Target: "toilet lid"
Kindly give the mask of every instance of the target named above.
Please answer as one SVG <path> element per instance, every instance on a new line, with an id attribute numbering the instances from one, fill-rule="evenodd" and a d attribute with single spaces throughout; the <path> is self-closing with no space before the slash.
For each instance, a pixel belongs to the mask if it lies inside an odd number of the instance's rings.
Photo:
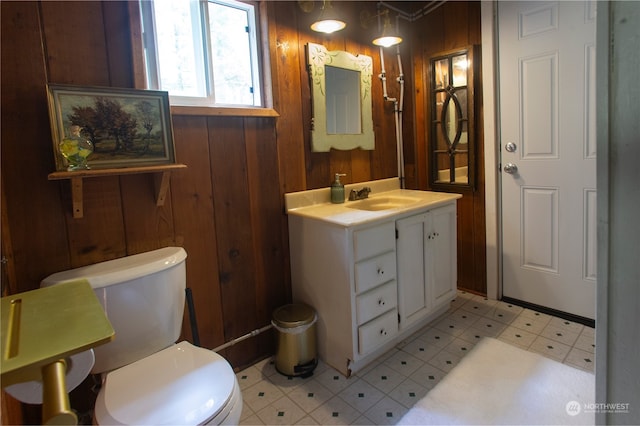
<path id="1" fill-rule="evenodd" d="M 96 420 L 102 424 L 156 425 L 165 424 L 177 425 L 182 424 L 200 424 L 213 417 L 223 409 L 231 397 L 236 381 L 235 374 L 227 361 L 215 352 L 194 346 L 188 342 L 181 342 L 166 349 L 107 374 L 105 382 L 96 402 L 95 411 Z"/>

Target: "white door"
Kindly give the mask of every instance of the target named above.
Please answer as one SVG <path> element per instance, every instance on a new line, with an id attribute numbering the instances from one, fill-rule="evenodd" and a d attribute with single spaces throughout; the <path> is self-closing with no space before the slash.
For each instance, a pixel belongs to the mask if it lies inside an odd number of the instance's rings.
<path id="1" fill-rule="evenodd" d="M 595 319 L 596 255 L 596 226 L 595 35 L 596 31 L 595 2 L 569 1 L 546 2 L 507 1 L 498 3 L 500 111 L 503 296 L 591 319 Z"/>

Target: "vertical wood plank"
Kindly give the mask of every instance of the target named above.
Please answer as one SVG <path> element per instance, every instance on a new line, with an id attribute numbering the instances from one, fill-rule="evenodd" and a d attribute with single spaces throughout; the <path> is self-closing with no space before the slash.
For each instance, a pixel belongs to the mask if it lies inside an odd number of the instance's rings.
<path id="1" fill-rule="evenodd" d="M 416 163 L 419 154 L 417 140 L 418 134 L 416 128 L 419 121 L 415 119 L 418 113 L 417 110 L 422 105 L 416 105 L 416 96 L 414 92 L 416 86 L 416 82 L 420 83 L 421 76 L 415 76 L 412 62 L 414 57 L 415 47 L 413 42 L 410 40 L 400 47 L 403 73 L 404 73 L 404 95 L 403 110 L 401 115 L 402 123 L 402 134 L 404 155 L 405 179 L 405 187 L 408 189 L 414 189 L 418 188 Z M 405 31 L 411 33 L 411 28 L 404 27 Z"/>
<path id="2" fill-rule="evenodd" d="M 359 149 L 351 151 L 351 175 L 347 182 L 361 182 L 371 180 L 371 168 L 370 164 L 373 153 L 371 151 L 367 151 Z"/>
<path id="3" fill-rule="evenodd" d="M 414 80 L 413 91 L 409 92 L 414 100 L 415 114 L 414 126 L 413 126 L 415 138 L 414 142 L 415 150 L 414 162 L 415 172 L 415 182 L 413 187 L 417 189 L 428 189 L 428 183 L 427 140 L 427 133 L 430 128 L 429 124 L 430 110 L 428 106 L 428 100 L 430 96 L 429 89 L 429 71 L 428 73 L 429 64 L 424 62 L 421 45 L 412 49 L 412 64 Z M 417 119 L 417 117 L 423 117 L 423 119 Z"/>
<path id="4" fill-rule="evenodd" d="M 271 57 L 273 74 L 278 76 L 277 94 L 274 93 L 274 105 L 281 115 L 276 122 L 276 129 L 279 141 L 278 147 L 280 183 L 283 193 L 306 189 L 306 182 L 304 146 L 303 121 L 300 88 L 301 75 L 300 70 L 300 61 L 304 61 L 304 56 L 300 57 L 298 53 L 299 38 L 295 29 L 296 18 L 295 9 L 285 2 L 271 2 L 269 6 L 269 24 L 275 31 L 269 34 L 275 38 L 270 42 L 276 46 L 275 56 Z"/>
<path id="5" fill-rule="evenodd" d="M 1 106 L 0 110 L 2 127 L 0 150 L 2 182 L 3 249 L 7 247 L 5 238 L 10 238 L 13 284 L 9 289 L 13 292 L 28 291 L 39 287 L 39 281 L 51 273 L 69 266 L 70 260 L 66 248 L 68 243 L 63 212 L 57 184 L 47 181 L 47 174 L 54 170 L 53 151 L 50 135 L 45 86 L 47 81 L 45 57 L 42 50 L 43 40 L 41 32 L 39 3 L 35 2 L 0 2 L 0 48 L 2 68 L 0 86 Z M 37 407 L 24 405 L 21 412 L 20 403 L 3 393 L 2 398 L 2 424 L 37 424 L 41 422 L 40 411 Z"/>
<path id="6" fill-rule="evenodd" d="M 429 166 L 427 155 L 430 138 L 430 84 L 428 70 L 430 57 L 439 52 L 468 45 L 480 43 L 479 27 L 480 23 L 479 3 L 462 1 L 460 2 L 447 2 L 428 15 L 417 21 L 412 37 L 415 42 L 422 50 L 422 58 L 417 57 L 418 53 L 414 53 L 413 69 L 416 81 L 416 152 L 425 154 L 419 156 L 415 164 L 424 164 L 419 166 L 418 175 L 422 188 L 428 188 L 428 178 Z M 480 113 L 481 109 L 482 92 L 481 79 L 475 81 L 476 96 L 474 110 L 476 116 L 474 134 L 477 144 L 476 167 L 478 182 L 476 192 L 467 189 L 451 190 L 460 193 L 464 196 L 458 203 L 458 287 L 478 293 L 486 293 L 486 259 L 484 209 L 484 178 L 482 174 L 484 170 L 484 162 L 482 144 L 483 125 Z M 447 18 L 455 15 L 459 25 L 447 25 Z M 423 79 L 420 84 L 418 73 L 422 73 Z M 476 62 L 474 70 L 479 70 L 480 64 Z M 479 60 L 480 55 L 475 55 L 474 60 Z M 420 105 L 425 106 L 420 114 Z"/>
<path id="7" fill-rule="evenodd" d="M 108 61 L 110 86 L 130 88 L 136 87 L 134 84 L 134 73 L 132 55 L 131 31 L 135 28 L 131 26 L 132 20 L 129 16 L 129 13 L 132 8 L 129 4 L 137 4 L 137 2 L 121 1 L 101 1 L 103 18 L 103 26 L 105 34 L 105 44 Z M 143 51 L 137 51 L 136 54 L 141 55 Z"/>
<path id="8" fill-rule="evenodd" d="M 143 89 L 147 87 L 144 54 L 144 42 L 143 44 L 141 17 L 139 3 L 130 1 L 127 2 L 128 6 L 129 27 L 131 32 L 131 37 L 130 41 L 131 45 L 131 67 L 133 74 L 133 88 L 139 89 Z"/>
<path id="9" fill-rule="evenodd" d="M 321 187 L 327 187 L 333 182 L 335 173 L 343 173 L 347 175 L 340 180 L 344 183 L 350 183 L 355 182 L 353 176 L 352 170 L 351 151 L 343 151 L 331 149 L 330 153 L 329 174 L 319 181 L 321 182 L 325 182 L 320 184 Z"/>
<path id="10" fill-rule="evenodd" d="M 217 234 L 214 208 L 207 119 L 202 117 L 173 116 L 177 161 L 187 165 L 187 169 L 172 174 L 171 183 L 171 198 L 173 209 L 174 225 L 176 244 L 183 247 L 187 253 L 187 286 L 192 289 L 200 339 L 202 347 L 213 348 L 224 343 L 223 313 L 219 278 Z M 183 326 L 183 335 L 191 336 L 189 325 L 186 320 Z M 219 232 L 226 232 L 222 226 Z"/>
<path id="11" fill-rule="evenodd" d="M 102 2 L 96 1 L 79 2 L 73 1 L 48 2 L 44 1 L 39 3 L 42 11 L 42 24 L 44 33 L 46 52 L 46 60 L 49 72 L 49 83 L 108 86 L 110 82 L 108 50 L 106 45 L 102 6 Z"/>
<path id="12" fill-rule="evenodd" d="M 124 216 L 118 176 L 107 177 L 84 179 L 83 184 L 83 200 L 84 214 L 82 218 L 74 218 L 71 208 L 71 192 L 67 181 L 60 182 L 66 221 L 66 227 L 69 238 L 68 248 L 73 268 L 121 257 L 127 255 L 125 236 Z"/>
<path id="13" fill-rule="evenodd" d="M 258 322 L 256 311 L 256 269 L 253 245 L 254 241 L 250 209 L 251 208 L 246 153 L 246 142 L 244 136 L 244 120 L 240 118 L 221 118 L 213 117 L 208 119 L 211 169 L 213 186 L 214 214 L 216 229 L 222 231 L 216 233 L 220 282 L 224 320 L 225 340 L 229 341 L 250 332 Z M 255 351 L 256 340 L 250 339 L 240 345 L 231 347 L 227 352 L 229 357 L 240 363 L 247 362 Z"/>
<path id="14" fill-rule="evenodd" d="M 109 64 L 109 55 L 117 57 L 116 50 L 109 51 L 105 38 L 104 19 L 102 2 L 41 2 L 43 35 L 46 39 L 46 57 L 50 82 L 83 85 L 97 85 L 106 86 L 110 85 Z M 86 179 L 83 186 L 84 208 L 84 218 L 75 220 L 69 213 L 69 206 L 65 209 L 69 239 L 69 248 L 72 266 L 77 267 L 126 255 L 125 231 L 120 190 L 120 183 L 117 177 Z M 62 186 L 63 198 L 69 198 L 68 189 Z"/>
<path id="15" fill-rule="evenodd" d="M 126 237 L 126 250 L 128 255 L 149 251 L 175 244 L 174 237 L 172 204 L 169 198 L 163 207 L 158 207 L 156 201 L 156 191 L 153 174 L 139 174 L 135 175 L 124 175 L 119 177 L 122 202 L 122 213 Z"/>
<path id="16" fill-rule="evenodd" d="M 0 420 L 1 424 L 6 425 L 16 425 L 23 424 L 23 418 L 21 404 L 20 402 L 2 390 L 0 400 L 1 398 L 1 405 Z"/>
<path id="17" fill-rule="evenodd" d="M 461 1 L 459 2 L 448 2 L 444 4 L 443 9 L 444 14 L 446 18 L 455 17 L 456 25 L 444 24 L 444 33 L 445 41 L 444 50 L 448 50 L 467 45 L 468 43 L 468 29 L 469 25 L 468 18 L 469 3 Z"/>
<path id="18" fill-rule="evenodd" d="M 259 295 L 262 299 L 257 308 L 259 318 L 266 324 L 270 323 L 272 309 L 286 301 L 287 297 L 283 280 L 283 246 L 281 233 L 273 224 L 282 221 L 283 215 L 282 204 L 278 186 L 276 137 L 272 126 L 272 119 L 262 118 L 245 119 L 245 136 L 246 144 L 250 210 L 254 241 L 254 249 L 256 261 L 256 283 Z"/>
<path id="19" fill-rule="evenodd" d="M 286 227 L 286 221 L 283 214 L 277 169 L 278 164 L 276 139 L 271 118 L 245 119 L 245 135 L 247 156 L 248 181 L 250 196 L 251 227 L 253 230 L 254 246 L 254 256 L 256 260 L 255 278 L 256 288 L 256 311 L 258 323 L 261 327 L 270 324 L 272 311 L 290 300 L 290 287 L 285 280 L 289 264 L 286 260 L 285 251 L 287 247 L 283 242 L 283 233 L 275 224 Z M 259 338 L 261 343 L 259 351 L 265 355 L 274 350 L 274 337 L 268 334 Z"/>
<path id="20" fill-rule="evenodd" d="M 47 80 L 40 28 L 39 5 L 35 2 L 0 2 L 2 21 L 0 43 L 2 69 L 1 76 L 1 106 L 0 111 L 2 124 L 1 141 L 1 167 L 5 202 L 2 208 L 9 224 L 13 250 L 17 290 L 25 291 L 37 288 L 41 279 L 51 273 L 69 266 L 70 262 L 63 208 L 70 209 L 70 204 L 63 206 L 58 189 L 58 184 L 47 180 L 47 176 L 55 167 L 48 117 L 45 85 Z"/>
<path id="21" fill-rule="evenodd" d="M 0 226 L 2 231 L 0 235 L 0 257 L 3 263 L 0 266 L 0 280 L 1 286 L 0 297 L 11 295 L 19 292 L 13 257 L 13 249 L 10 228 L 6 208 L 0 209 Z M 0 182 L 0 206 L 6 206 L 6 192 L 4 189 L 5 182 L 3 178 Z"/>

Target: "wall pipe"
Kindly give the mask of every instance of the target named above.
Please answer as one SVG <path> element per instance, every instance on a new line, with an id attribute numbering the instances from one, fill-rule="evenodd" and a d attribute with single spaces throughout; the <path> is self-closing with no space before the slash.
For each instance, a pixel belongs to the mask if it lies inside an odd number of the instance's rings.
<path id="1" fill-rule="evenodd" d="M 445 3 L 446 3 L 446 0 L 435 0 L 430 2 L 415 12 L 409 13 L 391 4 L 384 1 L 378 1 L 378 9 L 382 6 L 397 13 L 399 17 L 404 19 L 410 22 L 412 22 L 428 14 Z"/>
<path id="2" fill-rule="evenodd" d="M 380 47 L 380 54 L 382 71 L 379 76 L 383 85 L 383 95 L 385 101 L 394 102 L 394 111 L 396 130 L 396 137 L 398 164 L 398 176 L 400 180 L 401 188 L 405 188 L 404 160 L 403 143 L 403 129 L 402 125 L 404 94 L 404 77 L 400 53 L 399 44 L 396 48 L 399 71 L 399 75 L 397 79 L 400 87 L 399 101 L 394 98 L 389 98 L 387 93 L 386 78 L 386 73 L 384 63 L 383 47 Z M 444 4 L 448 0 L 432 0 L 417 11 L 412 13 L 407 12 L 385 1 L 379 1 L 377 4 L 378 11 L 384 7 L 397 13 L 396 18 L 396 30 L 398 30 L 400 18 L 412 22 L 430 13 Z M 380 13 L 378 13 L 378 25 L 380 29 Z"/>
<path id="3" fill-rule="evenodd" d="M 200 342 L 195 312 L 195 307 L 193 303 L 192 293 L 191 289 L 187 287 L 185 290 L 191 328 L 193 341 L 195 346 L 200 346 Z M 225 343 L 211 350 L 217 352 L 221 350 L 234 345 L 242 341 L 259 334 L 274 327 L 270 324 L 263 327 L 252 331 L 242 336 Z"/>
<path id="4" fill-rule="evenodd" d="M 394 106 L 395 130 L 396 141 L 397 157 L 397 172 L 401 184 L 401 188 L 404 188 L 404 172 L 402 148 L 398 132 L 399 125 L 398 108 L 398 100 L 395 98 L 390 98 L 387 93 L 386 76 L 386 72 L 384 62 L 384 51 L 382 45 L 379 49 L 380 51 L 381 67 L 382 69 L 379 75 L 383 88 L 383 97 L 385 101 L 393 102 Z"/>
<path id="5" fill-rule="evenodd" d="M 400 92 L 399 97 L 400 101 L 396 105 L 395 111 L 396 121 L 396 134 L 398 154 L 399 169 L 399 176 L 401 188 L 405 189 L 404 151 L 403 142 L 403 120 L 402 122 L 403 114 L 404 92 L 404 76 L 400 52 L 400 46 L 397 44 L 396 49 L 399 71 L 399 76 L 396 78 L 400 86 Z"/>
<path id="6" fill-rule="evenodd" d="M 188 286 L 185 290 L 185 294 L 188 310 L 191 329 L 193 342 L 195 346 L 200 346 L 200 341 L 196 317 L 195 308 L 193 300 L 192 291 Z"/>
<path id="7" fill-rule="evenodd" d="M 404 159 L 402 116 L 404 97 L 404 77 L 399 46 L 397 44 L 396 51 L 399 69 L 399 77 L 396 79 L 400 86 L 399 100 L 388 96 L 386 80 L 386 72 L 384 60 L 384 51 L 382 46 L 379 48 L 381 64 L 381 72 L 379 75 L 383 88 L 383 97 L 385 101 L 393 102 L 394 106 L 394 113 L 395 129 L 397 156 L 397 171 L 400 182 L 400 186 L 403 190 L 405 187 Z M 396 17 L 396 29 L 398 25 L 398 17 Z"/>
<path id="8" fill-rule="evenodd" d="M 252 331 L 242 336 L 225 343 L 211 350 L 217 352 L 221 350 L 234 345 L 251 337 L 257 336 L 259 334 L 272 328 L 273 327 L 270 323 L 269 325 L 263 327 Z"/>

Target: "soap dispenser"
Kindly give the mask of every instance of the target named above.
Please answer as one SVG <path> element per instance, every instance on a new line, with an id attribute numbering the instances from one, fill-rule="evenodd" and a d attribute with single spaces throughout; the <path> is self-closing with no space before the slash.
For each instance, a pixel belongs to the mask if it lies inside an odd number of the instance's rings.
<path id="1" fill-rule="evenodd" d="M 345 176 L 347 174 L 335 173 L 335 177 L 334 181 L 331 185 L 331 202 L 336 204 L 340 203 L 344 203 L 345 197 L 344 184 L 340 180 L 340 176 Z"/>

